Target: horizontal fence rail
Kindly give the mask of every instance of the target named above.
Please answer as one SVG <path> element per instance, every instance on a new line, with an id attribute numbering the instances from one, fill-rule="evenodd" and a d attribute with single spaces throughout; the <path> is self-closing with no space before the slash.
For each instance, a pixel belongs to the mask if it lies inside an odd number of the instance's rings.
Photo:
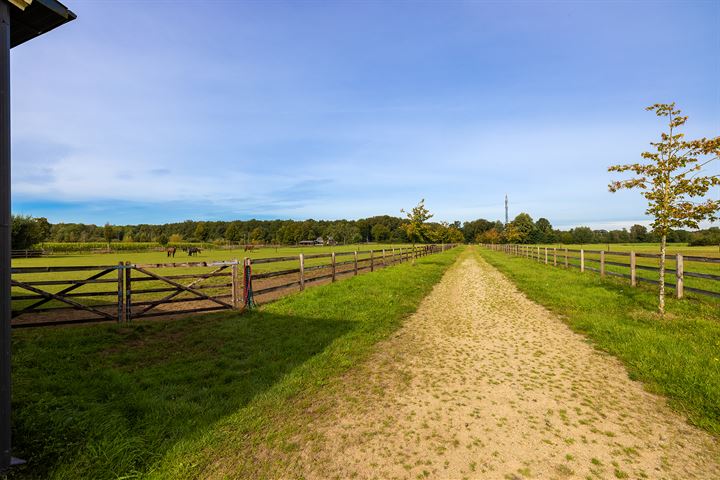
<path id="1" fill-rule="evenodd" d="M 251 308 L 253 303 L 264 303 L 315 284 L 334 282 L 343 277 L 354 276 L 450 249 L 457 244 L 443 244 L 348 252 L 336 252 L 226 261 L 141 264 L 120 261 L 117 265 L 86 266 L 12 267 L 12 326 L 16 328 L 113 321 L 129 322 L 135 319 L 166 316 L 177 316 L 194 313 Z"/>
<path id="2" fill-rule="evenodd" d="M 659 280 L 646 276 L 643 272 L 659 272 L 661 268 L 650 263 L 660 260 L 661 255 L 652 253 L 575 249 L 529 245 L 505 244 L 480 244 L 485 248 L 528 259 L 549 265 L 578 269 L 582 272 L 589 271 L 599 273 L 601 277 L 610 276 L 628 279 L 633 288 L 640 283 L 659 284 Z M 720 299 L 720 258 L 677 254 L 666 255 L 665 275 L 670 281 L 665 282 L 666 286 L 675 290 L 675 297 L 679 299 L 684 297 L 687 292 Z M 692 268 L 705 271 L 694 271 L 687 269 L 688 264 Z M 692 286 L 686 284 L 688 279 L 696 283 Z"/>

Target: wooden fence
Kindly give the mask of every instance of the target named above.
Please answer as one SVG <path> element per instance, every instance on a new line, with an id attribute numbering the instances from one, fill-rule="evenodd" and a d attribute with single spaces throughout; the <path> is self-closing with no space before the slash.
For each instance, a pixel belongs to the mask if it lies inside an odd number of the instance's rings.
<path id="1" fill-rule="evenodd" d="M 16 267 L 12 268 L 12 324 L 15 328 L 112 321 L 123 322 L 144 318 L 226 310 L 242 310 L 247 307 L 242 293 L 250 284 L 256 301 L 263 303 L 311 285 L 334 282 L 339 278 L 356 275 L 453 248 L 455 244 L 443 245 L 427 245 L 379 250 L 294 255 L 281 257 L 225 261 L 148 264 L 121 262 L 116 265 L 92 266 Z M 244 275 L 246 266 L 250 275 Z"/>
<path id="2" fill-rule="evenodd" d="M 631 287 L 635 287 L 642 282 L 658 285 L 660 280 L 646 277 L 642 272 L 659 272 L 659 266 L 646 264 L 660 259 L 660 254 L 647 253 L 576 249 L 509 244 L 482 244 L 486 248 L 529 259 L 549 265 L 578 269 L 582 272 L 589 271 L 599 273 L 601 277 L 611 276 L 629 279 Z M 712 297 L 720 298 L 720 258 L 675 254 L 666 256 L 666 278 L 675 281 L 665 282 L 666 287 L 674 289 L 676 298 L 683 298 L 686 292 Z M 688 279 L 694 279 L 696 286 L 686 285 Z M 703 270 L 703 272 L 690 270 L 688 267 Z"/>
<path id="3" fill-rule="evenodd" d="M 37 250 L 25 249 L 23 250 L 11 250 L 11 258 L 37 258 L 45 255 L 45 250 Z"/>

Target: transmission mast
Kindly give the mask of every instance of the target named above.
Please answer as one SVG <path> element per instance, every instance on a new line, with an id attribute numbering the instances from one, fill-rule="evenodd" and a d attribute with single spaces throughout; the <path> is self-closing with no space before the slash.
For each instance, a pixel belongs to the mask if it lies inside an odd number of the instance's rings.
<path id="1" fill-rule="evenodd" d="M 505 198 L 505 225 L 507 225 L 509 221 L 508 214 L 508 197 L 506 193 Z"/>

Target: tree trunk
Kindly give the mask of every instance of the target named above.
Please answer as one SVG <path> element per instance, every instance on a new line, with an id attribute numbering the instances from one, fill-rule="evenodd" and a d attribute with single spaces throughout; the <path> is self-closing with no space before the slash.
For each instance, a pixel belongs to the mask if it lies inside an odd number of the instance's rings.
<path id="1" fill-rule="evenodd" d="M 666 234 L 662 235 L 661 245 L 660 268 L 659 282 L 660 286 L 659 295 L 659 311 L 662 316 L 665 312 L 665 267 L 666 245 Z"/>

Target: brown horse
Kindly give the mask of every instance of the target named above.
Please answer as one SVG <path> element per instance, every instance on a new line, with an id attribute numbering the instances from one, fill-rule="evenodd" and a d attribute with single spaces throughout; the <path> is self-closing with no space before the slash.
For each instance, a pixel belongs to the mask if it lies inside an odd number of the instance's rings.
<path id="1" fill-rule="evenodd" d="M 197 255 L 201 253 L 201 249 L 197 247 L 189 247 L 187 250 L 189 256 Z"/>
<path id="2" fill-rule="evenodd" d="M 247 245 L 247 243 L 244 247 L 244 251 L 250 251 L 254 250 L 255 246 L 256 245 Z"/>
<path id="3" fill-rule="evenodd" d="M 169 247 L 166 249 L 167 257 L 172 257 L 174 258 L 177 248 L 175 247 Z"/>

